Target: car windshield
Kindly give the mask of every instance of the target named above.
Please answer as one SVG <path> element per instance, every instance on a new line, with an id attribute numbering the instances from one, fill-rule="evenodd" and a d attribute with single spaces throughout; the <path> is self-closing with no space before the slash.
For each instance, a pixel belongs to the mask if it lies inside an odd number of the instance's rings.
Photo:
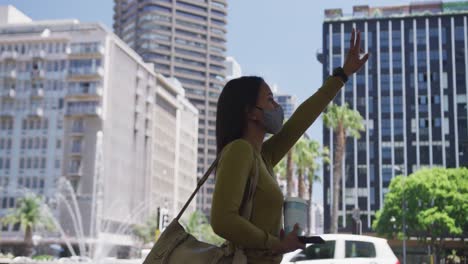
<path id="1" fill-rule="evenodd" d="M 309 246 L 304 250 L 303 250 L 296 255 L 291 259 L 292 262 L 297 261 L 305 260 L 324 259 L 329 259 L 334 258 L 335 244 L 335 240 L 330 240 L 332 241 L 327 241 L 323 244 L 314 244 Z"/>

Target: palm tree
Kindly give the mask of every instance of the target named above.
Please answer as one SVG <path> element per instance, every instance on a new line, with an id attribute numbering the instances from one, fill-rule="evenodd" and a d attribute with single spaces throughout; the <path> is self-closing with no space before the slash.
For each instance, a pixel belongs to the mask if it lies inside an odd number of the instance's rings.
<path id="1" fill-rule="evenodd" d="M 363 119 L 358 111 L 350 109 L 346 103 L 344 105 L 340 106 L 333 104 L 329 105 L 327 110 L 323 117 L 324 124 L 335 132 L 336 138 L 336 145 L 334 153 L 333 172 L 333 199 L 331 217 L 332 215 L 330 233 L 337 233 L 338 229 L 338 202 L 340 198 L 340 182 L 343 177 L 341 167 L 342 169 L 343 156 L 345 152 L 346 142 L 346 137 L 351 136 L 358 139 L 360 138 L 360 131 L 364 131 Z"/>
<path id="2" fill-rule="evenodd" d="M 294 190 L 293 179 L 294 168 L 293 159 L 294 151 L 294 147 L 292 147 L 287 153 L 285 158 L 282 159 L 274 168 L 274 172 L 278 178 L 282 179 L 286 178 L 286 189 L 287 191 L 286 196 L 291 197 Z M 288 122 L 284 119 L 284 123 Z"/>
<path id="3" fill-rule="evenodd" d="M 286 171 L 287 191 L 287 196 L 290 197 L 292 196 L 292 193 L 294 189 L 293 182 L 293 163 L 294 147 L 292 147 L 288 152 L 286 156 Z"/>
<path id="4" fill-rule="evenodd" d="M 4 224 L 20 224 L 20 227 L 25 231 L 24 240 L 24 245 L 22 254 L 25 256 L 31 256 L 33 249 L 33 231 L 40 227 L 44 227 L 48 230 L 53 230 L 52 220 L 45 214 L 41 208 L 43 203 L 42 199 L 34 194 L 29 194 L 17 200 L 17 208 L 11 210 L 3 219 L 0 219 Z"/>
<path id="5" fill-rule="evenodd" d="M 280 162 L 274 167 L 274 171 L 275 175 L 276 176 L 278 181 L 281 179 L 286 181 L 286 187 L 287 193 L 286 195 L 290 197 L 291 196 L 294 189 L 293 178 L 293 152 L 291 149 L 284 158 L 280 160 Z"/>
<path id="6" fill-rule="evenodd" d="M 305 198 L 305 179 L 304 175 L 306 172 L 308 167 L 312 161 L 313 155 L 309 149 L 309 145 L 310 141 L 302 136 L 295 145 L 294 148 L 294 162 L 296 166 L 296 171 L 298 178 L 298 183 L 297 181 L 298 189 L 298 198 Z"/>
<path id="7" fill-rule="evenodd" d="M 314 173 L 320 168 L 319 159 L 322 159 L 325 163 L 329 162 L 328 154 L 329 152 L 327 147 L 320 149 L 320 143 L 314 140 L 310 140 L 302 137 L 295 146 L 295 162 L 297 170 L 298 177 L 298 181 L 299 197 L 306 199 L 305 198 L 305 184 L 306 178 L 309 182 L 308 195 L 309 203 L 308 214 L 310 218 L 312 214 L 313 196 L 313 185 L 315 181 L 320 181 L 320 177 Z M 309 226 L 309 230 L 311 230 L 311 221 L 308 221 Z"/>

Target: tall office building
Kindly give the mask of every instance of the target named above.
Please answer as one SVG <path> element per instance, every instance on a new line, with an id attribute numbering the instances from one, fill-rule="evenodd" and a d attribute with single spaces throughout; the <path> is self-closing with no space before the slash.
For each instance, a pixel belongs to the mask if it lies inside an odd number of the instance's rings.
<path id="1" fill-rule="evenodd" d="M 296 101 L 296 97 L 293 95 L 278 93 L 277 92 L 273 92 L 275 101 L 281 106 L 284 112 L 284 114 L 285 120 L 290 118 L 294 112 L 297 106 Z"/>
<path id="2" fill-rule="evenodd" d="M 18 199 L 30 191 L 44 196 L 52 214 L 64 230 L 64 234 L 47 234 L 40 243 L 64 243 L 66 236 L 75 248 L 82 242 L 96 244 L 114 245 L 111 255 L 124 257 L 135 244 L 133 237 L 129 232 L 129 225 L 141 223 L 159 207 L 165 207 L 171 216 L 175 215 L 196 185 L 196 160 L 198 111 L 184 96 L 183 88 L 155 72 L 152 64 L 147 63 L 115 35 L 98 23 L 81 23 L 77 20 L 33 21 L 12 6 L 0 6 L 0 14 L 7 14 L 8 18 L 2 17 L 0 28 L 0 218 L 16 206 Z M 0 248 L 6 249 L 25 237 L 17 225 L 2 225 Z"/>
<path id="3" fill-rule="evenodd" d="M 344 16 L 341 9 L 326 10 L 323 28 L 323 53 L 318 57 L 323 63 L 323 78 L 329 76 L 334 68 L 343 64 L 352 28 L 361 30 L 362 40 L 361 47 L 372 55 L 361 71 L 353 75 L 334 101 L 340 105 L 346 102 L 351 108 L 359 111 L 364 118 L 365 128 L 359 139 L 348 138 L 344 163 L 342 169 L 344 177 L 341 184 L 339 230 L 351 231 L 354 224 L 351 216 L 354 208 L 359 208 L 363 231 L 370 231 L 375 212 L 381 208 L 391 180 L 396 175 L 408 175 L 423 167 L 456 167 L 468 165 L 468 122 L 467 118 L 468 74 L 468 27 L 467 22 L 468 2 L 417 2 L 404 6 L 378 7 L 354 6 L 352 15 Z M 324 172 L 325 233 L 330 227 L 333 167 L 326 164 Z M 333 151 L 335 138 L 331 130 L 323 127 L 323 143 Z"/>
<path id="4" fill-rule="evenodd" d="M 238 78 L 242 76 L 242 72 L 240 64 L 236 61 L 234 57 L 229 57 L 231 56 L 227 57 L 226 58 L 226 62 L 225 60 L 224 64 L 226 68 L 226 81 L 233 79 Z"/>
<path id="5" fill-rule="evenodd" d="M 157 71 L 168 77 L 175 77 L 181 82 L 186 91 L 186 95 L 199 111 L 198 163 L 197 176 L 201 177 L 216 157 L 215 121 L 217 100 L 225 80 L 225 69 L 226 33 L 227 1 L 223 0 L 115 0 L 114 31 L 120 37 L 148 62 L 154 62 Z M 211 199 L 214 186 L 214 180 L 211 176 L 200 191 L 197 200 L 198 209 L 203 210 L 207 216 L 211 207 Z"/>

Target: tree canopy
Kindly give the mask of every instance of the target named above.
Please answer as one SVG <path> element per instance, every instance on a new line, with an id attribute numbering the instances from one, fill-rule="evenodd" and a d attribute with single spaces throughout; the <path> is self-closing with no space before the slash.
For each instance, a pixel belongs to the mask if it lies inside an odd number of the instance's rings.
<path id="1" fill-rule="evenodd" d="M 431 169 L 422 169 L 412 174 L 407 177 L 401 176 L 396 177 L 391 181 L 389 191 L 386 195 L 383 208 L 377 212 L 373 227 L 378 234 L 390 237 L 402 237 L 402 215 L 405 214 L 406 222 L 406 236 L 412 236 L 417 237 L 421 241 L 437 247 L 436 239 L 440 237 L 443 244 L 443 238 L 450 237 L 468 237 L 468 168 L 449 169 L 439 168 L 433 168 Z M 406 208 L 405 212 L 402 211 L 403 199 L 406 203 Z"/>

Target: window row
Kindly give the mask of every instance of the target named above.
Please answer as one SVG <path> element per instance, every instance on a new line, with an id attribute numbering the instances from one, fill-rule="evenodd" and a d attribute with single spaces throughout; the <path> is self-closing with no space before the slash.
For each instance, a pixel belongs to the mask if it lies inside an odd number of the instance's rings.
<path id="1" fill-rule="evenodd" d="M 6 51 L 10 51 L 10 52 L 14 51 L 20 54 L 28 54 L 32 52 L 45 51 L 49 53 L 65 53 L 67 48 L 68 44 L 64 42 L 45 42 L 37 43 L 39 42 L 31 43 L 23 42 L 25 43 L 16 43 L 12 44 L 0 43 L 0 53 Z"/>
<path id="2" fill-rule="evenodd" d="M 22 157 L 20 158 L 19 167 L 21 169 L 45 169 L 47 165 L 47 163 L 46 165 L 47 159 L 44 157 Z"/>

